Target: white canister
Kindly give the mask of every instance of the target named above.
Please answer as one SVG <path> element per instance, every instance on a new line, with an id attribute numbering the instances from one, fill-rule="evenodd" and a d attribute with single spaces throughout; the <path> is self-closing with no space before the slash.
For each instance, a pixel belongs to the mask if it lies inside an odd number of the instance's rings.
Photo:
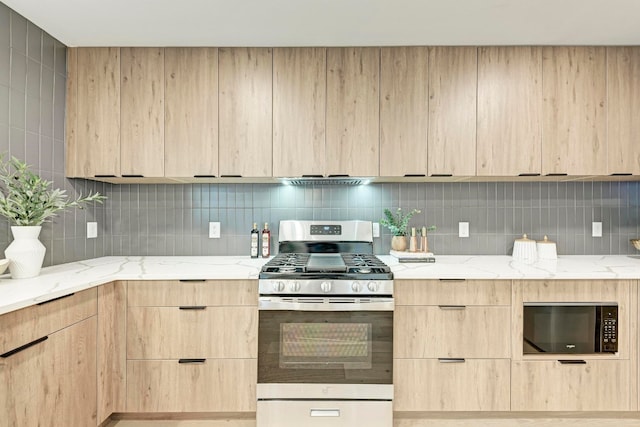
<path id="1" fill-rule="evenodd" d="M 525 233 L 521 239 L 516 239 L 514 243 L 513 254 L 513 258 L 518 260 L 529 261 L 535 261 L 537 258 L 537 249 L 535 240 L 528 239 Z"/>
<path id="2" fill-rule="evenodd" d="M 538 241 L 536 245 L 537 249 L 538 258 L 546 260 L 553 260 L 557 259 L 557 252 L 556 243 L 549 240 L 545 234 L 543 241 Z"/>

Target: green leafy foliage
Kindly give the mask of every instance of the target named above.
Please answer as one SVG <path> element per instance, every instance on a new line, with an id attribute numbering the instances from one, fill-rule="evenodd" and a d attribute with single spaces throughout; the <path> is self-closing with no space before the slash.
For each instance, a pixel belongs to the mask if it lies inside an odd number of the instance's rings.
<path id="1" fill-rule="evenodd" d="M 395 215 L 388 209 L 384 209 L 385 218 L 381 219 L 379 223 L 389 229 L 394 236 L 406 236 L 408 224 L 411 217 L 417 213 L 420 213 L 420 210 L 414 209 L 407 214 L 403 214 L 401 208 L 398 208 Z"/>
<path id="2" fill-rule="evenodd" d="M 4 161 L 4 156 L 0 156 L 0 215 L 6 217 L 12 224 L 20 226 L 30 226 L 39 225 L 48 220 L 62 210 L 73 207 L 82 208 L 84 204 L 91 202 L 101 203 L 107 198 L 97 193 L 90 193 L 85 197 L 80 196 L 74 200 L 69 200 L 64 190 L 50 188 L 52 182 L 42 179 L 36 174 L 29 170 L 29 166 L 15 157 L 8 161 Z"/>

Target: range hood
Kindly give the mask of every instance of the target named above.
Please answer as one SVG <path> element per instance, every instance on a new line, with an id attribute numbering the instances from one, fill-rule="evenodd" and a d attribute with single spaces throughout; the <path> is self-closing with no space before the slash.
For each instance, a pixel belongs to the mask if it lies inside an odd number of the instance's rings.
<path id="1" fill-rule="evenodd" d="M 281 182 L 288 185 L 302 186 L 313 185 L 366 185 L 373 179 L 369 177 L 351 177 L 347 175 L 339 175 L 324 177 L 319 175 L 317 176 L 311 176 L 293 177 L 281 178 Z"/>

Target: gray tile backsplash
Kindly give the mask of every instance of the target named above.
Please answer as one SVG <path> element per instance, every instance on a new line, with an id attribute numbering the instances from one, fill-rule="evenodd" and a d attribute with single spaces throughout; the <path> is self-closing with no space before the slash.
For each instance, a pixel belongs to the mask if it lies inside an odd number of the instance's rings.
<path id="1" fill-rule="evenodd" d="M 105 187 L 109 198 L 106 208 L 106 238 L 112 255 L 246 255 L 249 242 L 249 232 L 253 222 L 270 222 L 276 252 L 277 224 L 283 219 L 311 219 L 326 220 L 357 219 L 380 221 L 385 207 L 422 210 L 411 221 L 411 226 L 436 225 L 437 230 L 429 234 L 430 248 L 437 254 L 469 254 L 506 255 L 512 252 L 513 240 L 525 233 L 535 239 L 542 239 L 544 235 L 557 242 L 559 254 L 631 254 L 635 252 L 628 239 L 640 236 L 640 182 L 603 182 L 527 183 L 501 182 L 497 183 L 435 183 L 375 184 L 364 186 L 324 186 L 298 187 L 275 184 L 114 185 Z M 379 254 L 387 253 L 392 236 L 383 228 L 383 235 L 374 241 L 374 251 Z M 209 221 L 221 221 L 221 239 L 211 239 L 207 237 Z M 603 222 L 603 238 L 591 238 L 591 224 L 594 220 Z M 470 223 L 470 238 L 458 238 L 458 224 L 462 220 Z"/>
<path id="2" fill-rule="evenodd" d="M 54 182 L 55 186 L 66 190 L 68 195 L 72 197 L 81 193 L 86 195 L 90 190 L 104 192 L 106 184 L 64 179 L 64 145 L 66 66 L 66 47 L 38 27 L 0 2 L 0 152 L 8 156 L 15 156 L 25 161 L 44 178 Z M 100 228 L 100 224 L 105 224 L 106 205 L 81 210 L 67 211 L 54 218 L 53 222 L 44 224 L 40 239 L 46 247 L 45 266 L 106 255 L 112 246 L 105 247 L 105 230 Z M 8 222 L 2 218 L 0 222 L 0 257 L 12 238 Z M 99 222 L 99 238 L 86 240 L 85 223 L 95 218 Z"/>

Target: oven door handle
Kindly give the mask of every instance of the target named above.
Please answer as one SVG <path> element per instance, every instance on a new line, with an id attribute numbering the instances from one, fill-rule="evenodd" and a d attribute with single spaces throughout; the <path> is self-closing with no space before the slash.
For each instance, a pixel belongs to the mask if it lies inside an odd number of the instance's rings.
<path id="1" fill-rule="evenodd" d="M 348 298 L 340 298 L 340 301 L 336 301 L 331 298 L 318 298 L 313 300 L 303 301 L 295 301 L 285 300 L 279 297 L 260 297 L 258 306 L 259 310 L 300 311 L 394 311 L 394 302 L 393 298 L 378 298 L 374 301 L 360 302 L 358 298 L 354 298 L 350 302 Z"/>

